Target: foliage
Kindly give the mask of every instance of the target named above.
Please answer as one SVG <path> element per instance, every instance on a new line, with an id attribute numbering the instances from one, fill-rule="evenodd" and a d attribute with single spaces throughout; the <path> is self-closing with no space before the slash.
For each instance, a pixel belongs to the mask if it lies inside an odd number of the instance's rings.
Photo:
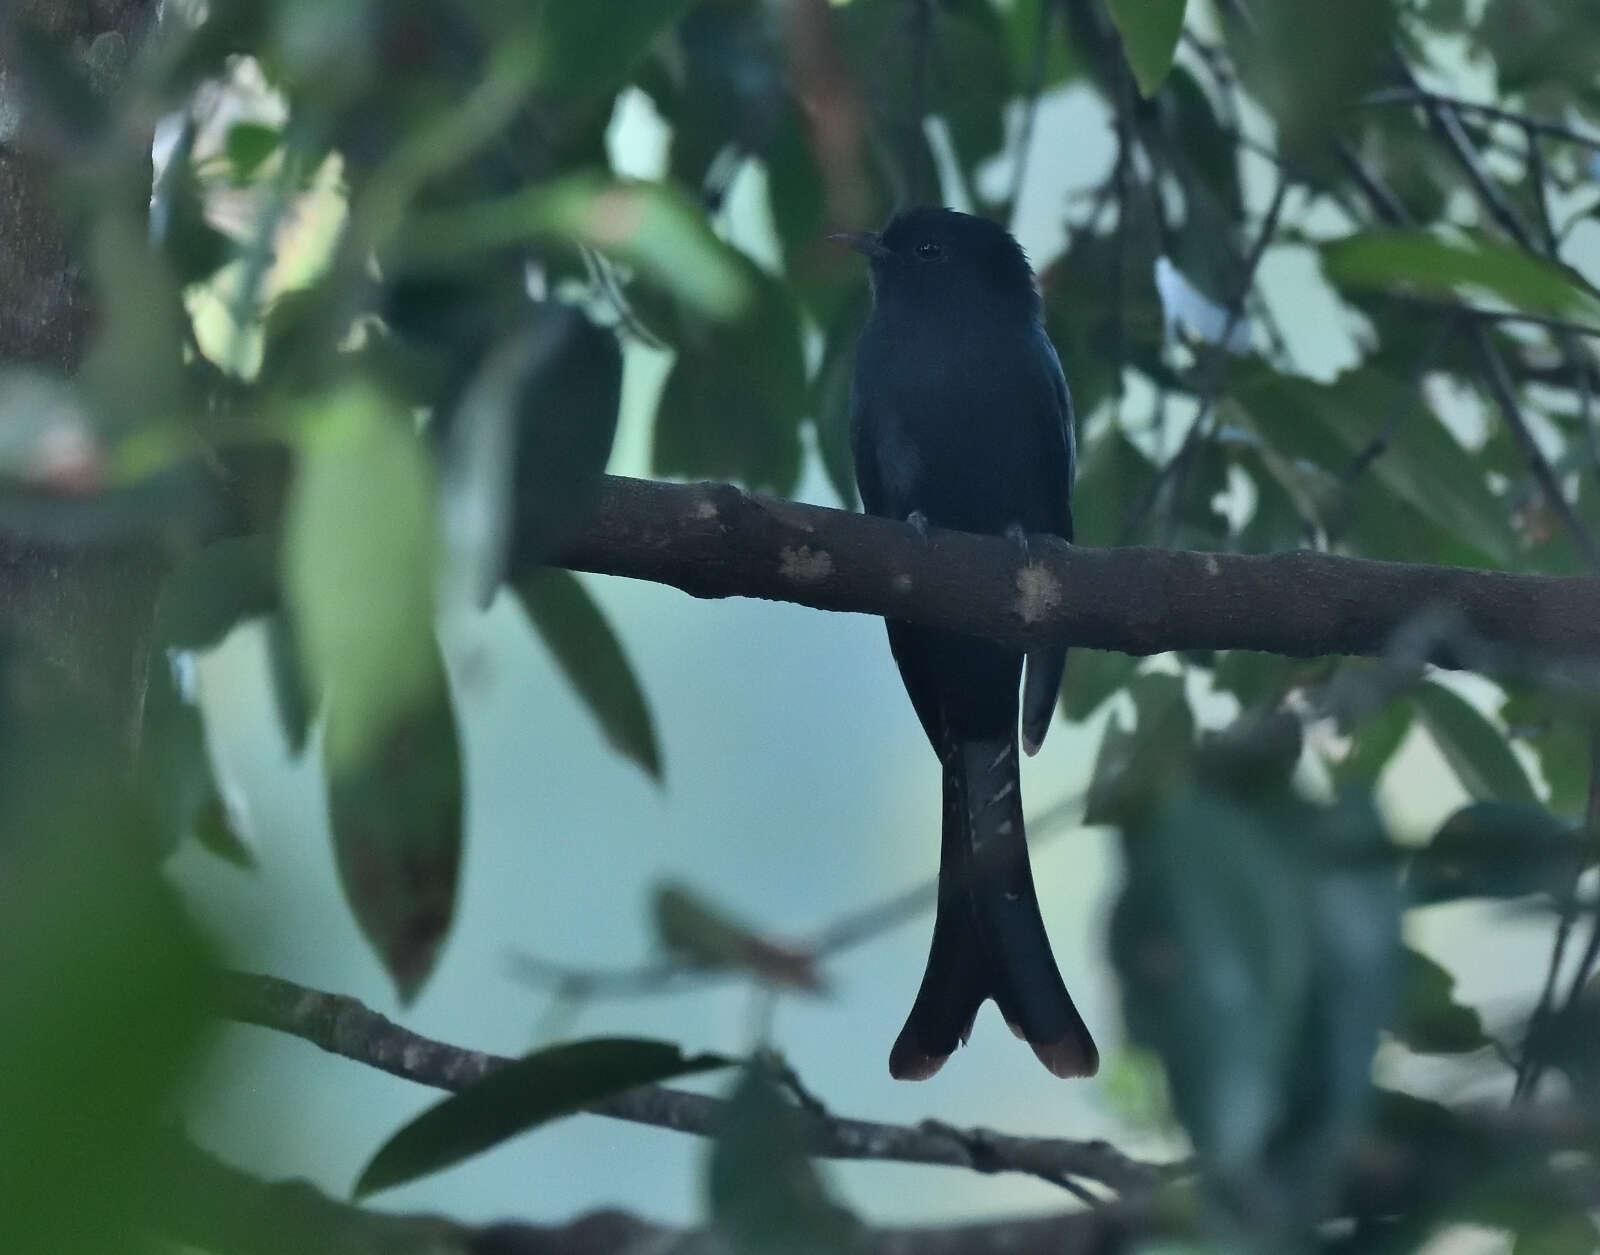
<path id="1" fill-rule="evenodd" d="M 671 763 L 625 641 L 580 579 L 552 565 L 583 527 L 615 435 L 625 352 L 664 347 L 673 357 L 652 421 L 654 470 L 792 494 L 811 455 L 851 501 L 846 425 L 850 347 L 867 305 L 864 277 L 825 236 L 877 224 L 901 201 L 943 196 L 1004 219 L 1026 197 L 1027 123 L 1041 93 L 1082 93 L 1116 142 L 1112 168 L 1060 211 L 1065 244 L 1036 257 L 1044 310 L 1077 402 L 1079 542 L 1261 552 L 1292 549 L 1555 574 L 1583 571 L 1600 517 L 1596 279 L 1580 265 L 1600 199 L 1600 8 L 1556 0 L 1185 3 L 1181 0 L 635 0 L 614 4 L 248 0 L 200 7 L 173 3 L 131 53 L 7 12 L 0 120 L 20 109 L 99 313 L 76 372 L 8 361 L 0 378 L 0 526 L 20 543 L 141 549 L 163 570 L 135 770 L 66 719 L 36 642 L 6 642 L 0 805 L 0 858 L 0 954 L 33 953 L 0 986 L 13 1066 L 0 1067 L 0 1182 L 24 1207 L 0 1225 L 7 1250 L 61 1246 L 74 1173 L 94 1173 L 88 1237 L 106 1228 L 199 1035 L 210 961 L 155 871 L 180 840 L 249 866 L 212 771 L 186 668 L 240 624 L 262 623 L 288 745 L 320 749 L 337 864 L 355 920 L 404 999 L 422 989 L 456 920 L 467 775 L 435 619 L 511 591 L 609 745 L 654 779 Z M 1346 1188 L 1364 1152 L 1426 1162 L 1453 1127 L 1449 1093 L 1375 1091 L 1375 1050 L 1454 1058 L 1525 1099 L 1554 1067 L 1584 1104 L 1594 1095 L 1592 944 L 1527 977 L 1525 1004 L 1492 1020 L 1460 1001 L 1449 966 L 1400 941 L 1407 914 L 1448 902 L 1512 900 L 1586 939 L 1598 925 L 1577 880 L 1594 860 L 1584 825 L 1593 701 L 1527 663 L 1496 690 L 1418 674 L 1402 640 L 1388 666 L 1203 652 L 1153 661 L 1077 650 L 1068 668 L 1062 715 L 1080 722 L 1108 709 L 1087 819 L 1117 829 L 1127 873 L 1110 930 L 1128 1037 L 1158 1058 L 1195 1154 L 1200 1205 L 1177 1210 L 1190 1237 L 1269 1251 L 1329 1242 L 1325 1219 L 1348 1219 L 1346 1250 L 1418 1249 L 1440 1223 L 1487 1216 L 1526 1249 L 1589 1249 L 1594 1235 L 1561 1162 L 1523 1147 L 1444 1155 L 1376 1202 Z M 363 1191 L 409 1181 L 634 1084 L 723 1065 L 660 1043 L 615 1039 L 555 1045 L 423 1115 L 373 1159 Z M 737 1250 L 837 1249 L 857 1231 L 814 1170 L 780 1068 L 762 1053 L 743 1066 L 708 1171 L 708 1216 Z M 821 953 L 775 945 L 737 917 L 674 887 L 657 897 L 657 925 L 675 963 L 780 989 L 822 987 Z M 1386 831 L 1379 791 L 1418 742 L 1433 747 L 1471 801 L 1414 852 Z M 1307 262 L 1355 358 L 1332 372 L 1285 338 L 1262 262 Z M 606 132 L 621 97 L 648 99 L 671 133 L 663 177 L 631 180 L 613 170 Z M 726 204 L 740 171 L 763 171 L 777 256 L 757 259 L 731 244 Z M 317 194 L 336 202 L 313 262 L 292 267 L 286 223 Z M 79 1067 L 77 1033 L 115 1016 L 127 1041 L 114 1069 Z M 1488 109 L 1429 94 L 1462 56 L 1501 93 Z M 206 103 L 259 71 L 263 107 L 216 131 Z M 150 190 L 148 120 L 165 114 L 174 138 Z M 100 858 L 66 856 L 93 829 Z"/>

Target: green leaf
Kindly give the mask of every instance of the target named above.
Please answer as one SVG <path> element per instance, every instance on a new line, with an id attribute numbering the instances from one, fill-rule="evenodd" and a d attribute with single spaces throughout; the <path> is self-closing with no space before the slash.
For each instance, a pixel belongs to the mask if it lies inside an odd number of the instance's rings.
<path id="1" fill-rule="evenodd" d="M 1088 718 L 1108 699 L 1131 681 L 1143 660 L 1123 653 L 1074 647 L 1069 653 L 1062 686 L 1061 707 L 1064 716 L 1071 721 L 1080 722 Z"/>
<path id="2" fill-rule="evenodd" d="M 819 1252 L 844 1252 L 854 1248 L 859 1232 L 854 1218 L 831 1198 L 806 1150 L 807 1119 L 793 1103 L 785 1099 L 773 1064 L 759 1057 L 745 1066 L 729 1099 L 725 1122 L 712 1148 L 707 1171 L 707 1189 L 712 1222 L 736 1255 L 812 1255 Z"/>
<path id="3" fill-rule="evenodd" d="M 307 692 L 292 620 L 281 610 L 267 618 L 264 631 L 264 644 L 275 711 L 291 757 L 298 757 L 306 747 L 315 713 L 310 696 Z"/>
<path id="4" fill-rule="evenodd" d="M 1430 680 L 1415 691 L 1411 698 L 1418 717 L 1468 793 L 1476 799 L 1498 799 L 1538 807 L 1538 799 L 1525 770 L 1510 749 L 1506 735 L 1471 703 L 1439 683 Z"/>
<path id="5" fill-rule="evenodd" d="M 1354 731 L 1352 747 L 1347 757 L 1332 766 L 1334 778 L 1341 785 L 1365 787 L 1369 791 L 1375 786 L 1378 778 L 1398 750 L 1413 725 L 1415 710 L 1409 701 L 1394 701 L 1387 704 L 1379 714 Z"/>
<path id="6" fill-rule="evenodd" d="M 429 698 L 438 680 L 434 644 L 433 565 L 435 534 L 431 470 L 408 415 L 365 386 L 352 385 L 308 404 L 298 469 L 286 508 L 282 580 L 309 681 L 328 704 L 327 755 L 335 766 L 359 760 L 385 739 L 391 728 Z"/>
<path id="7" fill-rule="evenodd" d="M 1394 5 L 1387 0 L 1344 0 L 1337 4 L 1307 4 L 1300 0 L 1266 0 L 1251 6 L 1252 21 L 1226 23 L 1228 37 L 1246 87 L 1277 124 L 1280 148 L 1297 158 L 1317 158 L 1334 131 L 1348 126 L 1351 109 L 1363 90 L 1380 84 L 1385 49 L 1395 22 Z"/>
<path id="8" fill-rule="evenodd" d="M 826 475 L 844 509 L 854 509 L 859 502 L 850 437 L 850 402 L 856 343 L 868 312 L 868 294 L 864 285 L 856 289 L 845 312 L 834 319 L 828 330 L 821 360 L 811 386 L 811 410 L 814 416 L 818 448 Z"/>
<path id="9" fill-rule="evenodd" d="M 1285 1081 L 1296 1066 L 1313 962 L 1308 888 L 1257 811 L 1194 789 L 1163 790 L 1146 783 L 1158 796 L 1140 821 L 1124 829 L 1127 884 L 1112 916 L 1111 952 L 1122 986 L 1125 1017 L 1132 1040 L 1159 1053 L 1166 1066 L 1177 1109 L 1199 1153 L 1225 1174 L 1251 1173 L 1285 1112 Z"/>
<path id="10" fill-rule="evenodd" d="M 1076 543 L 1096 546 L 1111 546 L 1126 543 L 1125 531 L 1132 520 L 1129 514 L 1149 495 L 1158 474 L 1157 468 L 1114 424 L 1088 443 L 1083 451 L 1073 502 L 1074 539 Z"/>
<path id="11" fill-rule="evenodd" d="M 679 189 L 667 184 L 622 182 L 591 174 L 575 174 L 531 185 L 517 193 L 456 209 L 413 214 L 399 249 L 405 266 L 430 267 L 445 266 L 476 254 L 491 253 L 531 240 L 550 240 L 596 248 L 672 294 L 689 309 L 706 318 L 724 320 L 738 317 L 756 296 L 753 271 L 746 258 L 714 234 L 703 211 Z"/>
<path id="12" fill-rule="evenodd" d="M 246 120 L 234 123 L 229 129 L 225 141 L 224 150 L 235 178 L 244 182 L 252 179 L 266 160 L 278 150 L 282 142 L 282 134 L 279 128 L 258 122 Z"/>
<path id="13" fill-rule="evenodd" d="M 1106 0 L 1108 10 L 1121 36 L 1125 54 L 1141 92 L 1147 98 L 1154 96 L 1170 70 L 1184 22 L 1186 0 Z"/>
<path id="14" fill-rule="evenodd" d="M 1342 285 L 1421 294 L 1443 300 L 1467 299 L 1474 291 L 1490 293 L 1514 310 L 1535 315 L 1568 318 L 1600 326 L 1600 293 L 1573 269 L 1531 254 L 1512 244 L 1479 233 L 1461 232 L 1455 240 L 1422 230 L 1378 230 L 1360 233 L 1323 246 L 1323 263 L 1330 278 Z"/>
<path id="15" fill-rule="evenodd" d="M 653 912 L 657 935 L 663 946 L 698 967 L 747 970 L 769 985 L 820 992 L 823 987 L 813 952 L 772 942 L 684 886 L 668 884 L 660 886 L 654 895 Z"/>
<path id="16" fill-rule="evenodd" d="M 1119 715 L 1107 721 L 1092 777 L 1084 820 L 1085 824 L 1124 823 L 1140 814 L 1160 796 L 1164 785 L 1187 772 L 1194 741 L 1194 719 L 1185 695 L 1183 677 L 1166 673 L 1148 673 L 1137 678 L 1129 689 L 1138 715 L 1134 730 L 1126 730 Z"/>
<path id="17" fill-rule="evenodd" d="M 1477 1011 L 1454 1000 L 1455 978 L 1433 959 L 1408 946 L 1403 948 L 1402 1000 L 1390 1030 L 1394 1037 L 1412 1051 L 1425 1054 L 1456 1054 L 1472 1052 L 1489 1044 Z"/>
<path id="18" fill-rule="evenodd" d="M 188 556 L 177 567 L 164 586 L 158 611 L 158 637 L 171 647 L 204 651 L 217 645 L 240 624 L 275 613 L 280 603 L 278 559 L 270 538 L 256 535 L 218 540 Z"/>
<path id="19" fill-rule="evenodd" d="M 745 260 L 749 288 L 759 295 L 746 316 L 735 324 L 687 326 L 679 340 L 679 352 L 658 404 L 652 466 L 661 475 L 737 479 L 754 489 L 786 495 L 793 490 L 801 470 L 800 422 L 806 413 L 808 400 L 798 311 L 788 290 Z"/>
<path id="20" fill-rule="evenodd" d="M 492 1072 L 488 1077 L 428 1109 L 393 1135 L 365 1167 L 354 1190 L 358 1198 L 435 1173 L 546 1123 L 638 1087 L 728 1066 L 734 1061 L 711 1054 L 685 1056 L 678 1047 L 657 1041 L 628 1038 L 595 1038 L 566 1043 L 535 1052 Z"/>
<path id="21" fill-rule="evenodd" d="M 464 803 L 459 736 L 440 661 L 435 653 L 429 701 L 409 706 L 403 715 L 387 724 L 380 740 L 358 760 L 336 760 L 324 739 L 324 764 L 328 779 L 329 819 L 340 880 L 358 926 L 386 968 L 402 1001 L 411 1001 L 430 974 L 453 919 L 460 869 Z"/>
<path id="22" fill-rule="evenodd" d="M 651 44 L 691 8 L 695 0 L 625 0 L 601 5 L 582 3 L 548 3 L 540 6 L 534 30 L 540 55 L 540 65 L 536 80 L 541 90 L 556 96 L 594 95 L 613 90 L 645 56 Z"/>
<path id="23" fill-rule="evenodd" d="M 1429 844 L 1413 856 L 1407 884 L 1413 901 L 1422 904 L 1469 899 L 1507 899 L 1542 893 L 1563 901 L 1570 893 L 1580 869 L 1592 861 L 1579 826 L 1563 820 L 1534 804 L 1482 800 L 1463 807 L 1447 818 Z"/>
<path id="24" fill-rule="evenodd" d="M 598 721 L 609 744 L 657 780 L 661 775 L 660 755 L 652 716 L 647 702 L 620 643 L 600 608 L 574 574 L 558 568 L 545 568 L 519 580 L 514 588 L 532 624 L 580 697 Z"/>
<path id="25" fill-rule="evenodd" d="M 1241 363 L 1235 370 L 1229 410 L 1244 420 L 1267 444 L 1286 459 L 1304 459 L 1339 477 L 1345 475 L 1354 459 L 1382 429 L 1386 416 L 1412 404 L 1404 386 L 1373 370 L 1351 370 L 1328 385 L 1279 373 L 1264 365 Z M 1400 423 L 1384 452 L 1369 466 L 1361 482 L 1374 481 L 1450 535 L 1470 544 L 1485 557 L 1478 565 L 1509 565 L 1517 551 L 1504 503 L 1491 491 L 1482 468 L 1430 410 L 1419 405 Z"/>

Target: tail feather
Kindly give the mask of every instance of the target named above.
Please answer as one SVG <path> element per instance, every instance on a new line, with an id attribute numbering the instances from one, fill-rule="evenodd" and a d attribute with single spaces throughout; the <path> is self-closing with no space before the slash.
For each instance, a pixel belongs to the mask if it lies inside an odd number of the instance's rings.
<path id="1" fill-rule="evenodd" d="M 993 997 L 1012 1031 L 1028 1042 L 1041 1062 L 1058 1077 L 1091 1076 L 1098 1068 L 1097 1050 L 1060 977 L 1043 924 L 1029 866 L 1019 787 L 1017 744 L 1014 733 L 1008 738 L 949 742 L 944 746 L 944 808 L 938 908 L 927 967 L 914 1005 L 890 1056 L 890 1074 L 902 1080 L 932 1077 L 958 1045 L 966 1041 L 981 1003 Z"/>

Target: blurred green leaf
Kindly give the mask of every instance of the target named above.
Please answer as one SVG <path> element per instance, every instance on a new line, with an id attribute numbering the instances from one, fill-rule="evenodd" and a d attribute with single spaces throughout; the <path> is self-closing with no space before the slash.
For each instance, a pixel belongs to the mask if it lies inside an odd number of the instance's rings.
<path id="1" fill-rule="evenodd" d="M 217 646 L 240 624 L 275 613 L 280 604 L 278 558 L 271 540 L 262 534 L 218 540 L 189 555 L 176 568 L 163 587 L 158 613 L 158 637 L 173 648 L 203 651 Z"/>
<path id="2" fill-rule="evenodd" d="M 1537 1214 L 1529 1217 L 1517 1229 L 1510 1255 L 1592 1255 L 1600 1246 L 1600 1228 L 1592 1217 L 1577 1210 L 1566 1210 L 1552 1216 L 1546 1206 L 1536 1208 Z"/>
<path id="3" fill-rule="evenodd" d="M 1087 443 L 1083 451 L 1073 499 L 1074 538 L 1076 543 L 1097 546 L 1113 546 L 1126 542 L 1131 513 L 1153 490 L 1159 470 L 1128 438 L 1117 426 L 1111 425 Z"/>
<path id="4" fill-rule="evenodd" d="M 856 1246 L 859 1230 L 853 1217 L 830 1197 L 824 1182 L 806 1152 L 806 1117 L 784 1095 L 774 1066 L 759 1057 L 745 1066 L 730 1097 L 724 1124 L 712 1148 L 707 1171 L 707 1188 L 712 1222 L 735 1255 L 810 1255 L 817 1252 L 848 1252 Z"/>
<path id="5" fill-rule="evenodd" d="M 1143 660 L 1123 653 L 1074 647 L 1069 653 L 1062 686 L 1061 709 L 1066 718 L 1074 722 L 1080 722 L 1088 718 L 1108 699 L 1131 681 Z"/>
<path id="6" fill-rule="evenodd" d="M 678 340 L 678 354 L 658 404 L 652 467 L 660 475 L 735 479 L 752 488 L 786 495 L 794 489 L 801 469 L 800 425 L 808 403 L 799 314 L 787 289 L 744 260 L 749 289 L 757 293 L 756 301 L 740 322 L 722 325 L 689 323 Z"/>
<path id="7" fill-rule="evenodd" d="M 1425 1054 L 1456 1054 L 1474 1051 L 1490 1044 L 1476 1010 L 1455 1001 L 1455 978 L 1438 963 L 1408 945 L 1403 950 L 1402 997 L 1395 1021 L 1389 1028 L 1393 1036 L 1410 1050 Z"/>
<path id="8" fill-rule="evenodd" d="M 1478 801 L 1463 807 L 1446 819 L 1428 845 L 1413 855 L 1407 884 L 1413 901 L 1423 904 L 1476 898 L 1505 899 L 1543 893 L 1561 902 L 1569 895 L 1580 869 L 1593 861 L 1580 828 L 1529 802 Z"/>
<path id="9" fill-rule="evenodd" d="M 1504 733 L 1474 706 L 1456 693 L 1432 680 L 1420 686 L 1411 697 L 1417 716 L 1468 793 L 1476 799 L 1498 799 L 1538 807 L 1538 799 L 1525 770 L 1508 745 Z"/>
<path id="10" fill-rule="evenodd" d="M 43 703 L 21 701 L 14 690 L 0 711 L 0 950 L 6 973 L 0 984 L 0 1022 L 5 1025 L 5 1064 L 0 1070 L 0 1176 L 6 1198 L 0 1209 L 0 1249 L 19 1252 L 93 1252 L 126 1250 L 134 1206 L 145 1207 L 157 1189 L 148 1143 L 169 1115 L 201 1046 L 214 992 L 211 957 L 154 862 L 165 841 L 129 786 L 126 747 L 95 713 L 54 696 Z M 17 652 L 6 650 L 7 682 L 16 681 Z"/>
<path id="11" fill-rule="evenodd" d="M 542 62 L 536 80 L 542 91 L 559 95 L 596 94 L 612 90 L 642 59 L 653 42 L 691 8 L 695 0 L 620 0 L 609 4 L 565 3 L 541 4 L 533 27 Z"/>
<path id="12" fill-rule="evenodd" d="M 850 405 L 856 344 L 868 311 L 868 291 L 859 285 L 844 313 L 834 319 L 827 331 L 821 360 L 811 386 L 811 410 L 814 416 L 818 448 L 824 471 L 843 508 L 854 509 L 859 503 L 850 438 Z"/>
<path id="13" fill-rule="evenodd" d="M 1184 22 L 1186 0 L 1106 0 L 1107 7 L 1121 36 L 1125 55 L 1142 94 L 1148 98 L 1155 95 L 1170 70 Z"/>
<path id="14" fill-rule="evenodd" d="M 310 685 L 328 705 L 325 751 L 334 767 L 358 762 L 383 742 L 394 726 L 428 701 L 438 680 L 434 645 L 433 566 L 435 533 L 431 469 L 408 416 L 366 385 L 351 385 L 306 404 L 299 465 L 287 505 L 283 539 L 284 588 Z"/>
<path id="15" fill-rule="evenodd" d="M 445 683 L 442 662 L 435 653 L 425 702 L 412 704 L 386 724 L 379 739 L 357 759 L 336 758 L 324 733 L 324 766 L 328 779 L 329 818 L 340 881 L 357 923 L 394 982 L 402 1003 L 411 1001 L 431 973 L 453 919 L 460 870 L 464 804 L 461 752 L 455 717 Z"/>
<path id="16" fill-rule="evenodd" d="M 1264 0 L 1251 6 L 1251 21 L 1228 24 L 1229 41 L 1245 85 L 1277 124 L 1280 147 L 1296 158 L 1319 155 L 1326 140 L 1347 122 L 1351 106 L 1365 89 L 1380 84 L 1386 46 L 1394 25 L 1394 5 L 1388 0 L 1346 0 L 1338 5 L 1306 4 L 1299 0 Z"/>
<path id="17" fill-rule="evenodd" d="M 1507 685 L 1508 698 L 1501 711 L 1512 741 L 1532 748 L 1537 753 L 1542 775 L 1550 790 L 1549 806 L 1552 811 L 1569 816 L 1581 815 L 1587 802 L 1593 750 L 1586 712 L 1568 707 L 1537 688 Z"/>
<path id="18" fill-rule="evenodd" d="M 1353 743 L 1348 756 L 1331 766 L 1334 778 L 1342 786 L 1363 788 L 1370 792 L 1413 726 L 1416 710 L 1408 700 L 1389 701 L 1376 716 L 1367 720 L 1351 732 Z"/>
<path id="19" fill-rule="evenodd" d="M 1125 823 L 1156 802 L 1166 785 L 1187 772 L 1194 736 L 1194 718 L 1186 699 L 1183 677 L 1166 673 L 1149 673 L 1139 676 L 1128 689 L 1136 708 L 1136 725 L 1130 732 L 1117 713 L 1106 723 L 1089 790 L 1084 820 L 1085 824 Z"/>
<path id="20" fill-rule="evenodd" d="M 142 422 L 169 419 L 186 400 L 182 362 L 188 320 L 177 279 L 161 254 L 151 246 L 146 226 L 129 214 L 107 212 L 96 220 L 90 254 L 95 281 L 97 322 L 96 338 L 79 370 L 76 383 L 110 431 L 128 431 Z"/>
<path id="21" fill-rule="evenodd" d="M 492 1072 L 489 1076 L 426 1110 L 394 1134 L 366 1165 L 354 1189 L 358 1198 L 439 1172 L 541 1125 L 638 1087 L 728 1066 L 735 1061 L 711 1054 L 685 1056 L 677 1046 L 657 1041 L 622 1037 L 585 1039 L 539 1050 Z"/>
<path id="22" fill-rule="evenodd" d="M 1176 1107 L 1199 1153 L 1225 1174 L 1251 1173 L 1284 1113 L 1283 1081 L 1295 1065 L 1312 968 L 1308 889 L 1278 841 L 1255 812 L 1188 787 L 1180 791 L 1154 789 L 1146 778 L 1144 785 L 1157 795 L 1142 820 L 1124 830 L 1128 878 L 1111 923 L 1111 952 L 1122 985 L 1125 1017 L 1133 1040 L 1156 1051 L 1166 1064 Z"/>
<path id="23" fill-rule="evenodd" d="M 582 701 L 598 721 L 609 744 L 655 779 L 661 778 L 660 753 L 651 711 L 621 644 L 599 606 L 575 575 L 559 568 L 543 568 L 517 580 L 514 589 L 530 621 Z"/>
<path id="24" fill-rule="evenodd" d="M 309 738 L 311 724 L 316 714 L 307 691 L 292 619 L 286 612 L 279 610 L 268 618 L 264 626 L 264 646 L 275 710 L 290 756 L 297 757 L 302 753 Z"/>
<path id="25" fill-rule="evenodd" d="M 1450 239 L 1426 231 L 1376 230 L 1347 237 L 1322 247 L 1324 266 L 1330 278 L 1342 285 L 1415 293 L 1443 300 L 1465 299 L 1474 291 L 1488 292 L 1516 311 L 1542 316 L 1565 317 L 1600 326 L 1600 293 L 1574 270 L 1532 254 L 1515 245 L 1477 233 L 1462 233 L 1460 239 Z"/>
<path id="26" fill-rule="evenodd" d="M 798 988 L 814 993 L 822 991 L 823 981 L 815 966 L 816 955 L 808 951 L 780 944 L 762 936 L 688 888 L 675 884 L 664 884 L 654 892 L 653 911 L 656 933 L 663 946 L 697 967 L 746 970 L 771 986 Z"/>
<path id="27" fill-rule="evenodd" d="M 667 184 L 620 182 L 592 174 L 573 174 L 502 197 L 457 209 L 415 213 L 406 227 L 399 252 L 406 265 L 432 267 L 447 265 L 478 253 L 492 252 L 527 241 L 542 239 L 595 248 L 673 295 L 695 314 L 722 321 L 739 316 L 756 296 L 753 270 L 743 256 L 713 233 L 703 211 L 677 188 Z"/>
<path id="28" fill-rule="evenodd" d="M 1230 406 L 1281 456 L 1305 459 L 1336 475 L 1346 474 L 1353 460 L 1383 428 L 1385 417 L 1408 402 L 1401 385 L 1372 370 L 1352 370 L 1328 385 L 1278 373 L 1263 365 L 1242 364 L 1234 370 Z M 1432 412 L 1424 408 L 1410 414 L 1364 474 L 1449 534 L 1471 544 L 1483 557 L 1477 565 L 1509 565 L 1517 549 L 1504 508 L 1471 456 Z M 1362 509 L 1372 498 L 1360 497 L 1354 517 L 1363 519 Z M 1384 527 L 1376 534 L 1395 536 L 1393 527 Z"/>
<path id="29" fill-rule="evenodd" d="M 255 121 L 244 120 L 234 123 L 229 129 L 224 142 L 224 150 L 235 178 L 245 182 L 252 179 L 266 160 L 278 150 L 282 142 L 282 133 L 279 128 Z"/>

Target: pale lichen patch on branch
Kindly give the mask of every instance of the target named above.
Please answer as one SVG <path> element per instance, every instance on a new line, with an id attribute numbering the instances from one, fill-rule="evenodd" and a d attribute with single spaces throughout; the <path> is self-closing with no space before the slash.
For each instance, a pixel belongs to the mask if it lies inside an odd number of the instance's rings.
<path id="1" fill-rule="evenodd" d="M 831 577 L 834 570 L 833 558 L 827 550 L 812 548 L 808 546 L 784 547 L 779 554 L 780 573 L 787 579 L 795 583 L 806 584 L 820 583 Z"/>
<path id="2" fill-rule="evenodd" d="M 1062 588 L 1058 579 L 1043 567 L 1030 564 L 1018 571 L 1016 585 L 1019 596 L 1017 605 L 1018 611 L 1024 623 L 1031 625 L 1051 618 L 1062 603 Z"/>

